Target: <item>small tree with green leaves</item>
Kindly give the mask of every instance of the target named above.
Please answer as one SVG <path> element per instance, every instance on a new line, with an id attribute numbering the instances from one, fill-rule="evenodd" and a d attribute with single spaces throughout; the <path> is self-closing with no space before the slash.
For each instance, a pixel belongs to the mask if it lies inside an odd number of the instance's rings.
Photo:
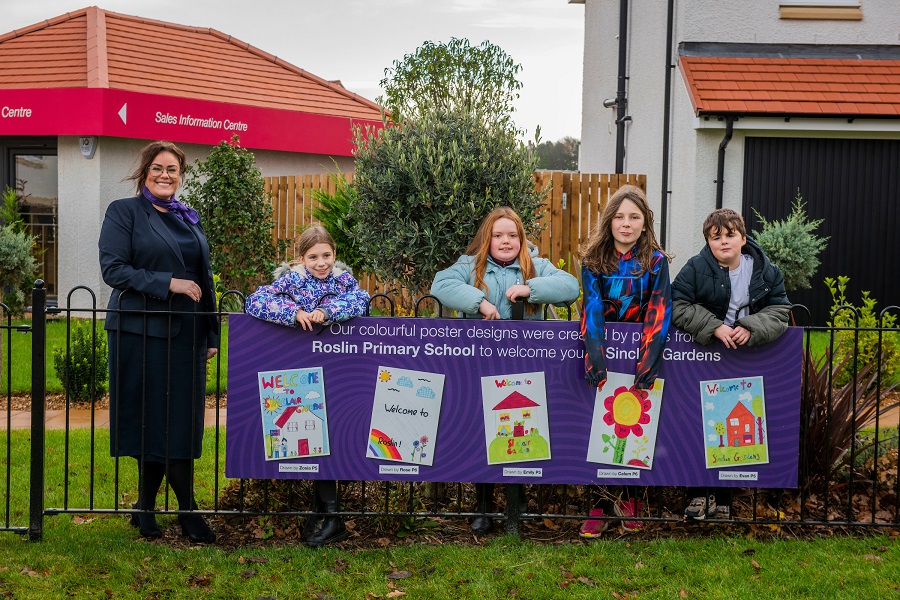
<path id="1" fill-rule="evenodd" d="M 354 240 L 368 267 L 383 280 L 396 280 L 414 293 L 426 289 L 437 271 L 450 265 L 469 244 L 484 216 L 498 205 L 508 205 L 519 213 L 529 234 L 537 233 L 543 194 L 535 190 L 533 175 L 537 161 L 520 140 L 511 115 L 521 84 L 515 77 L 521 67 L 501 49 L 487 41 L 474 48 L 466 39 L 453 39 L 447 44 L 427 42 L 386 71 L 384 106 L 390 113 L 390 122 L 385 115 L 383 129 L 356 130 L 355 141 L 356 174 L 353 185 L 357 195 L 350 199 L 349 219 L 353 224 Z"/>
<path id="2" fill-rule="evenodd" d="M 274 226 L 272 208 L 265 191 L 264 180 L 255 163 L 254 154 L 240 145 L 236 134 L 230 142 L 223 141 L 213 148 L 205 160 L 198 160 L 189 168 L 184 197 L 185 202 L 196 208 L 201 216 L 209 245 L 213 271 L 219 274 L 226 288 L 247 292 L 261 282 L 269 280 L 279 251 L 286 245 L 286 241 L 274 242 L 272 236 Z"/>
<path id="3" fill-rule="evenodd" d="M 3 199 L 2 214 L 0 214 L 0 220 L 2 220 L 2 224 L 10 228 L 16 232 L 21 232 L 25 231 L 26 226 L 21 214 L 21 209 L 23 200 L 17 190 L 7 186 L 3 192 Z"/>
<path id="4" fill-rule="evenodd" d="M 24 311 L 26 296 L 24 290 L 29 289 L 33 282 L 37 268 L 37 263 L 33 255 L 34 238 L 25 231 L 18 231 L 12 225 L 8 226 L 0 226 L 0 288 L 3 303 L 7 305 L 11 314 L 20 314 Z"/>
<path id="5" fill-rule="evenodd" d="M 386 93 L 378 100 L 390 114 L 394 122 L 415 121 L 432 112 L 445 113 L 463 112 L 483 122 L 498 121 L 509 124 L 522 83 L 516 78 L 522 67 L 499 47 L 486 40 L 477 46 L 472 46 L 468 39 L 452 38 L 448 43 L 424 42 L 415 52 L 395 61 L 392 68 L 385 69 L 385 78 L 379 83 Z"/>
<path id="6" fill-rule="evenodd" d="M 375 274 L 386 280 L 396 280 L 412 291 L 426 290 L 437 271 L 452 264 L 474 236 L 481 221 L 491 210 L 500 205 L 508 205 L 520 215 L 529 234 L 536 234 L 543 195 L 534 189 L 534 160 L 512 130 L 499 123 L 482 123 L 463 113 L 430 112 L 415 122 L 357 134 L 355 187 L 358 195 L 351 202 L 350 216 L 354 223 L 356 244 Z"/>
<path id="7" fill-rule="evenodd" d="M 809 222 L 805 209 L 805 204 L 798 188 L 791 214 L 784 220 L 767 221 L 758 211 L 754 211 L 762 226 L 762 230 L 753 232 L 754 238 L 772 262 L 778 266 L 784 277 L 785 290 L 789 291 L 812 287 L 810 281 L 820 263 L 819 257 L 827 245 L 828 237 L 820 237 L 812 232 L 824 221 L 820 219 Z"/>

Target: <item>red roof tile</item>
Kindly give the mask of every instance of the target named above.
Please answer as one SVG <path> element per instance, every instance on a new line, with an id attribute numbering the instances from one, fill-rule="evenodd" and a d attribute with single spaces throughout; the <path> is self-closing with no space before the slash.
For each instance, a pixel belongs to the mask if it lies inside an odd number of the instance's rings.
<path id="1" fill-rule="evenodd" d="M 861 60 L 810 58 L 780 58 L 701 56 L 679 56 L 679 64 L 697 114 L 725 113 L 836 115 L 896 116 L 900 112 L 900 66 L 900 60 Z M 735 90 L 732 97 L 723 94 L 720 90 Z"/>
<path id="2" fill-rule="evenodd" d="M 309 113 L 373 120 L 380 120 L 380 110 L 377 104 L 219 31 L 129 16 L 90 7 L 0 35 L 0 89 L 53 88 L 107 88 Z"/>

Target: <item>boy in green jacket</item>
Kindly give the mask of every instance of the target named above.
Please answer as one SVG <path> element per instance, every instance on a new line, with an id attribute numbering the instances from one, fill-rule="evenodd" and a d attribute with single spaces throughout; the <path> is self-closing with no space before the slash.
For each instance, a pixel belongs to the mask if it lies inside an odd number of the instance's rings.
<path id="1" fill-rule="evenodd" d="M 707 243 L 698 255 L 691 258 L 678 274 L 672 285 L 673 312 L 672 323 L 689 334 L 700 344 L 706 345 L 718 339 L 726 348 L 734 349 L 743 345 L 761 345 L 775 340 L 787 330 L 791 306 L 784 289 L 784 278 L 777 266 L 771 263 L 757 243 L 746 235 L 745 225 L 741 215 L 730 209 L 717 209 L 708 215 L 703 224 L 703 232 Z M 686 517 L 700 520 L 708 517 L 730 519 L 731 488 L 721 488 L 714 495 L 693 497 L 685 511 Z"/>

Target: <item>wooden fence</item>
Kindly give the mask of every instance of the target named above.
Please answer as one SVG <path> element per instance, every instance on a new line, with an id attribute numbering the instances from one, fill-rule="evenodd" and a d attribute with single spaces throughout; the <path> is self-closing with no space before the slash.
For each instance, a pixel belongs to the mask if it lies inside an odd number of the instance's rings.
<path id="1" fill-rule="evenodd" d="M 557 171 L 542 171 L 534 173 L 535 186 L 540 189 L 549 188 L 545 205 L 546 212 L 541 220 L 543 229 L 539 237 L 533 241 L 538 245 L 541 255 L 557 263 L 562 259 L 567 269 L 577 275 L 576 266 L 579 246 L 585 241 L 600 212 L 609 198 L 622 184 L 632 184 L 646 190 L 646 175 L 624 174 L 597 174 Z M 317 221 L 311 216 L 316 205 L 312 195 L 314 190 L 321 189 L 333 194 L 335 187 L 332 177 L 327 174 L 270 177 L 265 179 L 266 190 L 272 199 L 275 224 L 272 237 L 292 240 L 302 228 Z M 361 286 L 372 294 L 397 288 L 391 285 L 378 282 L 369 274 L 357 274 Z M 294 256 L 293 248 L 289 246 L 287 257 Z M 345 177 L 351 182 L 354 174 L 346 173 Z"/>

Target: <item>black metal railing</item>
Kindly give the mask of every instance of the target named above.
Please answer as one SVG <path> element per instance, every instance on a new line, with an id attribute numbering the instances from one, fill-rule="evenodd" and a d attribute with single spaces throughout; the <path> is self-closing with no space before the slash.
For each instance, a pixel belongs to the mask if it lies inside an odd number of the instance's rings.
<path id="1" fill-rule="evenodd" d="M 900 330 L 883 325 L 886 317 L 899 311 L 894 305 L 881 313 L 875 326 L 832 327 L 803 325 L 805 354 L 801 400 L 800 473 L 797 489 L 736 489 L 729 523 L 783 526 L 857 526 L 875 528 L 900 528 L 900 486 L 898 482 L 897 429 L 883 427 L 882 418 L 898 409 Z M 91 294 L 91 305 L 73 306 L 71 292 L 65 305 L 47 309 L 42 281 L 37 282 L 32 297 L 32 327 L 13 327 L 9 315 L 3 329 L 7 357 L 6 520 L 4 529 L 24 534 L 25 528 L 10 525 L 10 374 L 13 367 L 9 337 L 15 331 L 29 331 L 32 337 L 30 519 L 27 532 L 33 540 L 42 538 L 44 517 L 61 514 L 110 513 L 130 514 L 136 487 L 135 478 L 102 448 L 106 430 L 96 423 L 97 410 L 92 402 L 87 465 L 72 465 L 68 412 L 73 405 L 67 393 L 65 401 L 66 415 L 63 474 L 48 473 L 44 463 L 46 449 L 45 430 L 47 331 L 48 316 L 61 316 L 68 332 L 74 319 L 88 316 L 95 332 L 108 310 L 97 308 L 94 293 L 86 288 L 72 290 Z M 204 437 L 212 447 L 209 462 L 197 463 L 194 474 L 201 515 L 244 516 L 312 516 L 310 481 L 225 480 L 222 474 L 224 444 L 222 408 L 227 411 L 221 352 L 214 361 L 213 422 Z M 461 520 L 476 515 L 473 483 L 340 482 L 343 516 L 394 520 L 394 527 L 436 517 Z M 580 520 L 588 517 L 593 501 L 590 485 L 505 485 L 505 497 L 498 495 L 492 517 L 506 521 L 507 532 L 516 533 L 526 519 Z M 650 507 L 633 520 L 649 522 L 680 522 L 688 500 L 683 487 L 647 487 L 641 493 L 644 505 Z M 441 305 L 428 295 L 414 304 L 413 317 L 441 315 Z M 383 313 L 395 314 L 393 298 L 379 293 L 369 304 Z M 113 478 L 113 493 L 99 496 L 94 492 L 98 477 Z M 63 488 L 61 504 L 45 508 L 48 487 Z M 179 514 L 171 507 L 167 496 L 160 513 Z M 77 495 L 72 493 L 71 477 L 81 477 Z M 802 321 L 805 309 L 795 305 L 794 311 Z M 220 310 L 216 315 L 225 322 L 229 314 Z M 838 309 L 858 315 L 851 306 Z"/>

